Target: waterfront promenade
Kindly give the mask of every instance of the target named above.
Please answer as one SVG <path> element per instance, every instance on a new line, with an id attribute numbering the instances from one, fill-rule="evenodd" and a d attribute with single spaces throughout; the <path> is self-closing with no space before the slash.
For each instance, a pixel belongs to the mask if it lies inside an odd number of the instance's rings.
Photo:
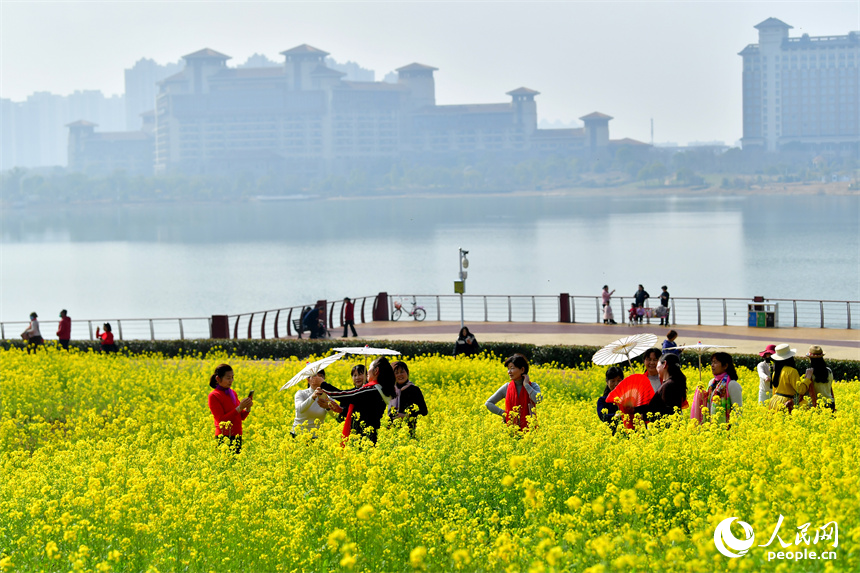
<path id="1" fill-rule="evenodd" d="M 775 328 L 769 329 L 732 326 L 693 326 L 680 325 L 673 327 L 678 333 L 678 345 L 700 342 L 736 347 L 728 350 L 732 353 L 757 353 L 770 344 L 789 343 L 803 357 L 811 344 L 821 345 L 830 359 L 860 360 L 860 331 L 843 329 L 799 328 Z M 659 346 L 670 328 L 651 325 L 640 326 L 589 324 L 547 323 L 471 322 L 466 324 L 480 342 L 517 342 L 544 345 L 580 345 L 601 346 L 622 337 L 641 332 L 653 333 L 659 337 Z M 417 322 L 408 320 L 396 322 L 374 322 L 357 325 L 359 337 L 370 340 L 377 339 L 451 342 L 452 348 L 459 329 L 459 322 Z M 341 334 L 339 327 L 329 331 L 335 336 Z"/>

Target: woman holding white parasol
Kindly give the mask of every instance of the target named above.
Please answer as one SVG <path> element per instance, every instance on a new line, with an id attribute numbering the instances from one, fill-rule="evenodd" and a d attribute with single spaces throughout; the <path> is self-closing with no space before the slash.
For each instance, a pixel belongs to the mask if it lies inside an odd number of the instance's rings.
<path id="1" fill-rule="evenodd" d="M 308 388 L 297 391 L 294 397 L 295 407 L 295 416 L 291 432 L 294 437 L 301 431 L 310 431 L 315 438 L 316 431 L 321 425 L 327 414 L 333 410 L 333 404 L 326 396 L 318 396 L 314 393 L 322 386 L 332 387 L 325 383 L 325 370 L 320 370 L 308 378 Z"/>
<path id="2" fill-rule="evenodd" d="M 323 389 L 317 389 L 313 394 L 318 398 L 325 395 L 338 403 L 332 406 L 334 411 L 347 411 L 343 432 L 344 437 L 354 434 L 364 436 L 375 444 L 382 417 L 389 402 L 396 396 L 395 385 L 395 376 L 392 366 L 384 356 L 373 361 L 367 371 L 369 381 L 362 387 L 347 391 L 326 393 Z"/>

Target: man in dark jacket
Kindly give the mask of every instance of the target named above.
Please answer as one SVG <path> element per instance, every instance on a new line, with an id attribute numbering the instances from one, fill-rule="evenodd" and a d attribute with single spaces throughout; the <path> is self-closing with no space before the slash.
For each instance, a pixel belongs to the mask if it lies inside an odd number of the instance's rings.
<path id="1" fill-rule="evenodd" d="M 649 292 L 645 291 L 643 285 L 639 283 L 638 289 L 634 294 L 634 304 L 639 308 L 643 308 L 645 300 L 650 298 Z M 643 313 L 639 313 L 637 316 L 637 322 L 642 323 L 643 317 Z"/>
<path id="2" fill-rule="evenodd" d="M 319 337 L 320 326 L 319 323 L 319 307 L 315 307 L 305 314 L 303 321 L 303 325 L 304 329 L 310 332 L 310 338 L 314 339 Z"/>
<path id="3" fill-rule="evenodd" d="M 638 308 L 644 305 L 645 300 L 650 298 L 649 292 L 645 291 L 643 285 L 639 283 L 638 289 L 634 294 L 634 300 Z"/>
<path id="4" fill-rule="evenodd" d="M 660 316 L 661 320 L 660 325 L 669 325 L 669 305 L 670 295 L 665 285 L 660 288 L 662 288 L 662 292 L 660 295 L 660 303 L 661 309 Z"/>

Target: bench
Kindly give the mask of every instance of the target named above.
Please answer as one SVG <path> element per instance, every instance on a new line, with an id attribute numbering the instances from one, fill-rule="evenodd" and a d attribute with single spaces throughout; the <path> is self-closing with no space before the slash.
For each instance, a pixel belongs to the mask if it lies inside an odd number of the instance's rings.
<path id="1" fill-rule="evenodd" d="M 293 326 L 297 333 L 298 338 L 302 339 L 302 332 L 309 332 L 308 329 L 305 329 L 302 324 L 300 319 L 293 319 L 292 322 Z M 331 333 L 325 327 L 321 328 L 320 338 L 331 338 Z"/>
<path id="2" fill-rule="evenodd" d="M 301 340 L 302 336 L 303 328 L 301 323 L 301 319 L 293 319 L 292 322 L 293 327 L 296 331 L 299 339 L 300 338 Z"/>

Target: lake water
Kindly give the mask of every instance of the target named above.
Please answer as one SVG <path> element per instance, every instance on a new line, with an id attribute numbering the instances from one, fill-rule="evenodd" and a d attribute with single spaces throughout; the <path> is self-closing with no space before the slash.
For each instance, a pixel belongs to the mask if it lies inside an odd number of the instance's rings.
<path id="1" fill-rule="evenodd" d="M 630 297 L 640 281 L 654 298 L 664 283 L 676 297 L 752 297 L 860 300 L 860 198 L 823 196 L 675 198 L 480 197 L 449 199 L 377 199 L 252 203 L 221 205 L 147 205 L 5 209 L 0 216 L 0 321 L 25 320 L 32 309 L 52 325 L 61 307 L 77 318 L 117 317 L 121 318 L 188 317 L 238 313 L 296 305 L 322 298 L 333 300 L 387 291 L 392 293 L 451 294 L 458 269 L 458 246 L 469 250 L 469 294 L 552 294 L 597 295 L 604 283 Z"/>

